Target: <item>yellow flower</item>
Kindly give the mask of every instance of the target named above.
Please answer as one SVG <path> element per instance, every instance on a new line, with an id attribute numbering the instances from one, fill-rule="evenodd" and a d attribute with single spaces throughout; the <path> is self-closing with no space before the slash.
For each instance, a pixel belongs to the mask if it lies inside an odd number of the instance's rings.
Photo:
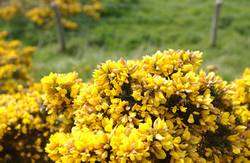
<path id="1" fill-rule="evenodd" d="M 183 134 L 183 138 L 188 141 L 189 139 L 190 141 L 191 136 L 190 131 L 189 133 L 188 129 L 185 129 L 184 133 Z"/>
<path id="2" fill-rule="evenodd" d="M 190 114 L 188 120 L 189 123 L 194 123 L 194 119 L 193 114 Z"/>
<path id="3" fill-rule="evenodd" d="M 105 118 L 102 120 L 102 124 L 103 126 L 105 131 L 107 132 L 111 132 L 113 128 L 113 121 L 111 117 L 111 119 Z"/>

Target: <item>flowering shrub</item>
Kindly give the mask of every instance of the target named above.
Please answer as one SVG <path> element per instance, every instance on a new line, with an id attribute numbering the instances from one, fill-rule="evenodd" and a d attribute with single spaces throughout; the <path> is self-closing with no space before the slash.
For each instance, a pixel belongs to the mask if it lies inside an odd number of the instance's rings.
<path id="1" fill-rule="evenodd" d="M 140 60 L 130 60 L 108 61 L 100 65 L 93 74 L 93 79 L 86 83 L 83 83 L 76 72 L 65 74 L 51 74 L 43 78 L 40 83 L 32 85 L 13 94 L 2 94 L 0 99 L 0 154 L 2 161 L 19 159 L 25 161 L 51 160 L 57 162 L 186 162 L 248 162 L 250 155 L 250 132 L 249 128 L 250 114 L 250 71 L 247 69 L 241 78 L 229 84 L 213 72 L 207 73 L 199 69 L 202 59 L 202 53 L 197 51 L 168 50 L 162 52 L 158 52 L 152 56 L 146 56 Z"/>
<path id="2" fill-rule="evenodd" d="M 6 41 L 5 37 L 7 33 L 2 31 L 0 34 L 0 97 L 0 162 L 25 162 L 46 161 L 50 160 L 44 150 L 47 141 L 52 133 L 57 132 L 69 132 L 73 124 L 70 112 L 72 109 L 64 107 L 68 104 L 70 106 L 71 99 L 65 98 L 66 94 L 62 94 L 66 91 L 71 91 L 70 97 L 74 98 L 78 92 L 77 91 L 81 85 L 81 80 L 78 78 L 76 73 L 70 73 L 67 75 L 62 75 L 52 74 L 42 80 L 43 86 L 39 83 L 32 83 L 28 73 L 30 67 L 31 55 L 34 51 L 34 47 L 22 47 L 21 42 L 16 40 Z M 59 105 L 55 104 L 58 101 L 62 103 Z M 54 112 L 56 108 L 58 108 L 58 112 Z M 50 100 L 53 95 L 54 101 Z M 42 100 L 42 96 L 44 96 L 45 100 Z M 53 107 L 53 111 L 49 110 Z"/>
<path id="3" fill-rule="evenodd" d="M 61 74 L 55 74 L 51 73 L 50 75 L 45 77 L 41 80 L 42 86 L 44 92 L 43 99 L 44 99 L 43 103 L 46 107 L 48 122 L 52 125 L 56 124 L 56 126 L 54 126 L 53 131 L 70 131 L 72 126 L 73 126 L 73 111 L 72 104 L 74 99 L 78 95 L 79 91 L 79 90 L 82 85 L 81 79 L 78 78 L 78 74 L 74 72 L 75 73 Z"/>
<path id="4" fill-rule="evenodd" d="M 6 38 L 7 32 L 0 32 L 0 93 L 4 93 L 8 92 L 9 93 L 14 92 L 26 82 L 30 78 L 28 74 L 29 69 L 31 64 L 31 57 L 36 48 L 32 47 L 22 47 L 20 41 L 16 40 L 7 41 Z"/>
<path id="5" fill-rule="evenodd" d="M 55 132 L 69 132 L 73 125 L 72 116 L 72 109 L 66 107 L 67 103 L 70 104 L 70 99 L 65 97 L 64 90 L 72 88 L 71 96 L 74 96 L 75 90 L 77 90 L 78 84 L 80 80 L 72 80 L 78 75 L 75 73 L 70 73 L 67 75 L 62 75 L 52 74 L 46 78 L 53 77 L 54 80 L 47 81 L 45 77 L 42 81 L 43 85 L 35 84 L 25 89 L 20 89 L 17 93 L 9 94 L 0 94 L 0 118 L 1 116 L 0 125 L 0 161 L 20 161 L 24 162 L 45 161 L 49 160 L 44 150 L 46 144 L 51 134 Z M 52 97 L 52 92 L 55 100 L 45 100 Z M 66 77 L 71 77 L 69 81 L 65 81 Z M 61 105 L 55 104 L 60 101 Z M 55 90 L 50 88 L 55 86 Z M 53 112 L 49 109 L 53 107 Z M 42 96 L 44 96 L 44 100 L 42 100 Z M 44 88 L 44 93 L 41 92 Z M 59 110 L 55 111 L 56 107 Z"/>
<path id="6" fill-rule="evenodd" d="M 19 11 L 19 9 L 18 5 L 15 1 L 11 2 L 7 5 L 4 4 L 7 2 L 3 3 L 2 1 L 0 1 L 0 4 L 4 3 L 3 4 L 3 6 L 1 6 L 0 14 L 0 18 L 6 21 L 8 21 L 12 19 L 16 16 Z"/>
<path id="7" fill-rule="evenodd" d="M 233 91 L 231 92 L 232 104 L 234 106 L 233 110 L 235 114 L 239 116 L 239 120 L 244 123 L 246 124 L 249 123 L 250 111 L 250 69 L 246 69 L 241 79 L 236 80 L 232 83 Z"/>
<path id="8" fill-rule="evenodd" d="M 62 22 L 65 28 L 67 29 L 71 29 L 72 30 L 77 28 L 78 24 L 75 22 L 69 19 L 70 17 L 74 15 L 83 13 L 88 16 L 92 17 L 95 19 L 99 19 L 100 17 L 101 8 L 101 4 L 100 0 L 90 0 L 86 2 L 82 2 L 79 0 L 37 0 L 39 1 L 25 0 L 18 1 L 14 0 L 7 0 L 9 1 L 2 2 L 2 4 L 0 0 L 0 19 L 4 20 L 9 21 L 14 18 L 18 15 L 20 15 L 24 16 L 34 23 L 40 26 L 43 25 L 49 25 L 51 22 L 53 18 L 53 11 L 51 7 L 52 2 L 53 3 L 57 4 L 61 12 L 63 18 Z"/>
<path id="9" fill-rule="evenodd" d="M 60 132 L 52 135 L 46 149 L 48 155 L 53 161 L 60 162 L 69 162 L 73 161 L 80 162 L 109 162 L 156 162 L 161 160 L 165 161 L 182 162 L 221 162 L 234 161 L 243 162 L 248 160 L 250 155 L 249 150 L 250 133 L 249 130 L 249 102 L 247 99 L 250 90 L 245 88 L 249 81 L 249 76 L 229 84 L 213 73 L 207 73 L 197 70 L 201 62 L 201 52 L 180 51 L 168 50 L 169 51 L 159 52 L 152 56 L 147 56 L 140 60 L 131 60 L 108 61 L 100 66 L 94 73 L 93 80 L 80 88 L 80 93 L 72 102 L 74 125 L 69 133 Z M 238 98 L 242 92 L 238 92 L 239 86 L 233 86 L 241 83 L 246 99 L 236 105 Z M 238 111 L 237 107 L 243 107 L 242 111 Z"/>
<path id="10" fill-rule="evenodd" d="M 8 161 L 13 162 L 20 162 L 18 161 L 26 162 L 29 160 L 39 160 L 43 159 L 48 160 L 48 158 L 43 151 L 43 148 L 45 144 L 45 137 L 49 137 L 46 123 L 44 123 L 42 112 L 40 112 L 41 101 L 39 93 L 33 90 L 24 90 L 14 94 L 4 94 L 0 95 L 1 100 L 0 101 L 0 138 L 0 162 Z"/>
<path id="11" fill-rule="evenodd" d="M 0 32 L 0 162 L 4 162 L 9 161 L 16 162 L 20 161 L 25 162 L 28 160 L 38 160 L 43 159 L 48 160 L 48 158 L 44 152 L 45 141 L 45 137 L 49 137 L 48 125 L 44 122 L 45 114 L 41 111 L 42 102 L 38 84 L 32 84 L 28 73 L 31 65 L 31 56 L 36 49 L 33 47 L 22 47 L 20 41 L 16 40 L 7 41 L 5 37 L 8 32 Z"/>

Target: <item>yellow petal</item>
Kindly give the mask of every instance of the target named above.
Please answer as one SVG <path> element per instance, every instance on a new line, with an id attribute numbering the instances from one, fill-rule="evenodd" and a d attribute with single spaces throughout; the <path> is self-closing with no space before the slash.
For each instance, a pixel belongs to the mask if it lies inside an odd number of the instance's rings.
<path id="1" fill-rule="evenodd" d="M 189 124 L 190 123 L 194 123 L 194 118 L 192 114 L 191 113 L 188 119 Z"/>
<path id="2" fill-rule="evenodd" d="M 183 134 L 183 138 L 188 141 L 189 139 L 190 141 L 190 131 L 189 133 L 188 129 L 186 129 Z"/>

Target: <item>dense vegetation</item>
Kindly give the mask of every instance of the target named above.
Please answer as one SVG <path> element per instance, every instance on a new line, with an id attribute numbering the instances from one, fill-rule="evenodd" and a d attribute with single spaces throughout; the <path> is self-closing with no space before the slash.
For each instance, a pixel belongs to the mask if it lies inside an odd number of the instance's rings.
<path id="1" fill-rule="evenodd" d="M 51 160 L 57 162 L 158 162 L 162 161 L 169 162 L 248 162 L 250 155 L 250 132 L 249 128 L 250 116 L 250 70 L 246 69 L 242 77 L 229 84 L 213 72 L 207 73 L 202 70 L 198 71 L 202 58 L 202 53 L 198 51 L 167 50 L 162 52 L 158 51 L 153 56 L 146 56 L 139 60 L 125 60 L 113 61 L 109 60 L 102 64 L 94 71 L 92 80 L 83 83 L 77 72 L 62 74 L 53 73 L 42 78 L 41 82 L 35 83 L 29 80 L 30 57 L 34 50 L 32 47 L 23 47 L 16 41 L 5 41 L 4 37 L 5 33 L 1 33 L 0 46 L 2 58 L 2 63 L 0 80 L 1 84 L 0 105 L 0 161 L 15 162 L 34 162 L 38 161 L 47 162 Z"/>
<path id="2" fill-rule="evenodd" d="M 243 68 L 249 66 L 248 56 L 250 45 L 248 2 L 244 0 L 240 3 L 230 0 L 224 2 L 219 25 L 219 39 L 216 47 L 211 47 L 209 41 L 210 20 L 213 14 L 213 1 L 183 0 L 181 4 L 176 1 L 152 0 L 40 0 L 35 3 L 31 0 L 0 0 L 0 36 L 0 162 L 56 162 L 60 163 L 97 162 L 211 162 L 250 162 L 250 69 L 246 68 L 241 76 Z M 50 5 L 56 5 L 62 17 L 62 24 L 65 29 L 67 47 L 66 51 L 59 51 L 58 48 L 53 9 Z M 205 52 L 186 50 L 161 50 L 167 48 L 200 49 Z M 202 68 L 203 56 L 206 61 Z"/>

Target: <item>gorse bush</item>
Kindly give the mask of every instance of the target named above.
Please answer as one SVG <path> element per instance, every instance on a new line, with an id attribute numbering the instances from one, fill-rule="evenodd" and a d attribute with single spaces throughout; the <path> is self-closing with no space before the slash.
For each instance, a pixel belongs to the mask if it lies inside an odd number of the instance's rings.
<path id="1" fill-rule="evenodd" d="M 167 50 L 150 56 L 146 56 L 139 60 L 130 60 L 108 61 L 100 65 L 95 71 L 91 80 L 85 83 L 79 78 L 77 73 L 59 74 L 52 73 L 42 79 L 40 83 L 30 83 L 15 91 L 4 91 L 0 96 L 0 161 L 14 161 L 29 162 L 44 161 L 67 162 L 192 162 L 248 162 L 250 158 L 250 132 L 249 128 L 250 114 L 250 70 L 246 70 L 241 78 L 232 82 L 228 83 L 213 72 L 207 73 L 199 68 L 202 61 L 202 53 L 198 51 Z M 27 62 L 14 62 L 13 65 L 27 66 Z M 2 57 L 6 57 L 8 53 L 0 53 Z M 6 63 L 12 63 L 12 60 L 6 60 Z M 5 67 L 1 64 L 0 70 Z"/>
<path id="2" fill-rule="evenodd" d="M 21 42 L 17 40 L 7 41 L 5 37 L 6 37 L 8 33 L 6 32 L 0 32 L 0 93 L 4 93 L 9 92 L 7 93 L 15 92 L 18 88 L 20 86 L 27 84 L 27 81 L 30 80 L 29 73 L 28 73 L 31 63 L 31 57 L 35 50 L 35 48 L 33 47 L 22 47 Z"/>
<path id="3" fill-rule="evenodd" d="M 4 2 L 0 1 L 0 18 L 6 21 L 10 21 L 16 17 L 21 16 L 25 17 L 29 20 L 37 25 L 42 26 L 47 26 L 51 25 L 52 20 L 54 16 L 53 10 L 51 7 L 52 4 L 56 4 L 58 6 L 62 16 L 63 17 L 62 22 L 65 28 L 67 29 L 71 29 L 71 30 L 75 29 L 79 26 L 78 25 L 75 21 L 71 20 L 71 17 L 75 15 L 83 13 L 88 16 L 98 19 L 100 18 L 101 7 L 101 3 L 100 0 L 90 0 L 86 1 L 74 0 L 35 0 L 37 1 L 29 0 L 23 0 L 19 1 L 15 0 L 10 0 L 6 1 L 6 0 Z"/>
<path id="4" fill-rule="evenodd" d="M 42 104 L 41 95 L 39 92 L 39 84 L 33 84 L 29 74 L 31 63 L 31 57 L 36 48 L 32 47 L 23 47 L 20 41 L 16 40 L 7 41 L 6 38 L 7 32 L 1 32 L 0 35 L 0 162 L 20 162 L 18 161 L 26 162 L 29 160 L 39 160 L 43 159 L 48 160 L 48 156 L 43 152 L 43 148 L 46 144 L 45 139 L 49 137 L 50 129 L 47 123 L 47 118 L 45 114 L 42 110 Z"/>
<path id="5" fill-rule="evenodd" d="M 69 133 L 58 132 L 50 137 L 50 141 L 46 147 L 46 151 L 52 160 L 58 162 L 136 162 L 156 162 L 161 160 L 166 162 L 170 161 L 175 162 L 217 162 L 236 161 L 240 162 L 249 160 L 249 142 L 250 138 L 249 123 L 249 89 L 246 89 L 249 78 L 246 72 L 243 78 L 229 85 L 213 72 L 207 74 L 203 71 L 197 70 L 201 62 L 201 52 L 195 52 L 167 50 L 169 51 L 159 52 L 152 56 L 147 56 L 140 60 L 132 60 L 126 61 L 122 59 L 116 62 L 108 61 L 100 66 L 94 73 L 93 80 L 80 88 L 79 94 L 72 102 L 74 126 Z M 72 94 L 72 88 L 67 94 L 65 89 L 61 96 Z M 240 102 L 238 96 L 244 96 Z"/>
<path id="6" fill-rule="evenodd" d="M 20 41 L 16 40 L 10 41 L 6 41 L 6 32 L 2 32 L 0 42 L 0 86 L 1 84 L 0 91 L 0 162 L 23 162 L 50 161 L 44 150 L 47 141 L 52 133 L 57 132 L 69 132 L 73 123 L 66 111 L 64 118 L 61 111 L 56 114 L 51 114 L 48 108 L 64 107 L 64 102 L 60 106 L 52 105 L 53 102 L 50 100 L 51 105 L 46 105 L 49 98 L 50 93 L 53 93 L 58 90 L 57 85 L 60 85 L 62 88 L 67 87 L 71 84 L 75 85 L 81 81 L 80 79 L 77 81 L 72 78 L 77 77 L 75 73 L 71 75 L 70 81 L 65 81 L 70 75 L 65 76 L 54 74 L 55 81 L 43 84 L 43 88 L 45 89 L 46 95 L 42 92 L 41 83 L 33 83 L 29 76 L 31 56 L 35 49 L 32 47 L 22 47 Z M 42 96 L 46 97 L 44 101 L 42 100 Z M 54 98 L 57 95 L 53 94 Z M 63 100 L 58 97 L 58 100 Z M 65 110 L 69 111 L 70 109 Z"/>

